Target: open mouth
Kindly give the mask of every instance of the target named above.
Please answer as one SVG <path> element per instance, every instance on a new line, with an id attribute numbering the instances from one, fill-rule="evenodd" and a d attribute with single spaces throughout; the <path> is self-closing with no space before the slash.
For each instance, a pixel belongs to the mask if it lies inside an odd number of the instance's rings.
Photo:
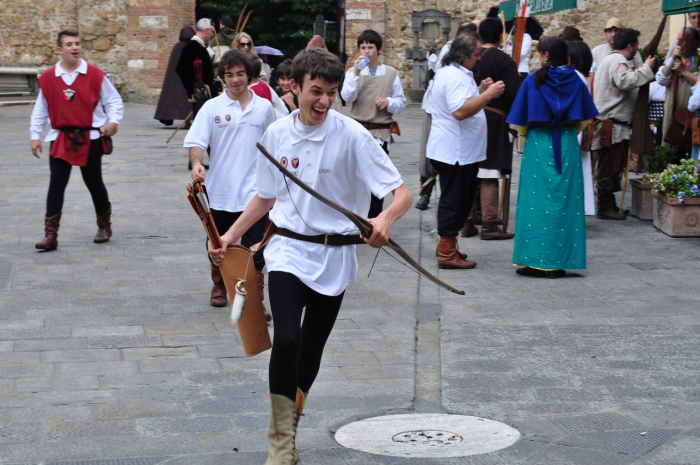
<path id="1" fill-rule="evenodd" d="M 326 108 L 322 108 L 314 106 L 312 106 L 312 110 L 314 114 L 317 118 L 320 118 L 324 116 L 328 109 Z"/>

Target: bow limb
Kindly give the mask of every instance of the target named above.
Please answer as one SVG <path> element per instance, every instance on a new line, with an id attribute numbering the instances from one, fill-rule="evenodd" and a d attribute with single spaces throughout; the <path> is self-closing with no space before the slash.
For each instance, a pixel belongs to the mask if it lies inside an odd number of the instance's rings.
<path id="1" fill-rule="evenodd" d="M 384 246 L 393 250 L 422 275 L 430 281 L 447 290 L 456 294 L 462 295 L 466 292 L 457 289 L 440 280 L 423 267 L 414 259 L 397 243 L 390 238 Z"/>
<path id="2" fill-rule="evenodd" d="M 280 164 L 260 143 L 256 143 L 257 147 L 264 156 L 285 176 L 315 198 L 344 215 L 357 226 L 363 237 L 367 238 L 371 236 L 373 229 L 372 224 L 364 218 L 330 200 L 322 195 L 306 184 Z M 464 291 L 459 290 L 445 283 L 430 273 L 414 259 L 400 246 L 390 238 L 385 246 L 393 250 L 420 274 L 429 280 L 449 291 L 461 295 L 465 295 Z"/>

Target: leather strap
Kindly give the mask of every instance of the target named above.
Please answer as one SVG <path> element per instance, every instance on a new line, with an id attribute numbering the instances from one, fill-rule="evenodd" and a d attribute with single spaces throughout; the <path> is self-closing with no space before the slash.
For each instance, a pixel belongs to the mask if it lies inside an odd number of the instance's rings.
<path id="1" fill-rule="evenodd" d="M 491 111 L 500 115 L 507 119 L 508 115 L 505 111 L 489 106 L 485 106 L 484 109 L 487 110 Z"/>
<path id="2" fill-rule="evenodd" d="M 391 127 L 391 123 L 372 123 L 360 122 L 360 124 L 364 127 L 369 130 L 382 129 L 390 129 Z"/>
<path id="3" fill-rule="evenodd" d="M 316 235 L 312 236 L 299 234 L 285 228 L 278 227 L 272 223 L 271 223 L 275 230 L 275 234 L 286 237 L 307 242 L 329 246 L 340 246 L 365 244 L 365 242 L 359 235 L 355 235 L 325 234 Z"/>

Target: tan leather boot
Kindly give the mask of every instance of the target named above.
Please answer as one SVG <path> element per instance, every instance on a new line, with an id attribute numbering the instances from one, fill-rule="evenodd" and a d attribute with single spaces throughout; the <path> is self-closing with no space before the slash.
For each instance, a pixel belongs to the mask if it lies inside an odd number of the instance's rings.
<path id="1" fill-rule="evenodd" d="M 111 214 L 111 205 L 105 214 L 97 217 L 98 230 L 94 238 L 94 243 L 103 243 L 108 241 L 112 235 L 111 224 L 110 220 Z"/>
<path id="2" fill-rule="evenodd" d="M 440 241 L 438 245 L 438 267 L 442 269 L 469 269 L 473 268 L 477 265 L 476 262 L 466 261 L 459 257 L 457 247 L 457 236 L 440 236 Z"/>
<path id="3" fill-rule="evenodd" d="M 264 301 L 264 291 L 265 283 L 264 272 L 256 270 L 256 275 L 260 294 L 261 298 L 261 301 Z M 263 304 L 264 315 L 266 322 L 272 321 L 272 315 Z"/>
<path id="4" fill-rule="evenodd" d="M 60 224 L 61 213 L 60 213 L 51 217 L 45 217 L 45 236 L 43 240 L 35 244 L 35 248 L 48 251 L 56 249 L 58 244 L 57 239 L 57 234 Z"/>
<path id="5" fill-rule="evenodd" d="M 268 436 L 270 446 L 267 459 L 264 465 L 294 465 L 297 460 L 294 455 L 297 419 L 297 407 L 295 402 L 283 395 L 274 394 L 270 394 L 270 418 Z"/>
<path id="6" fill-rule="evenodd" d="M 299 422 L 303 413 L 304 407 L 308 396 L 308 392 L 302 392 L 300 388 L 297 388 L 296 403 L 296 407 L 295 430 L 296 430 Z M 293 455 L 295 463 L 299 459 L 299 455 L 297 447 L 295 441 L 293 449 Z"/>
<path id="7" fill-rule="evenodd" d="M 213 282 L 213 286 L 211 291 L 210 302 L 211 306 L 218 307 L 225 307 L 227 303 L 227 297 L 225 285 L 219 268 L 212 264 L 211 267 L 211 277 Z"/>

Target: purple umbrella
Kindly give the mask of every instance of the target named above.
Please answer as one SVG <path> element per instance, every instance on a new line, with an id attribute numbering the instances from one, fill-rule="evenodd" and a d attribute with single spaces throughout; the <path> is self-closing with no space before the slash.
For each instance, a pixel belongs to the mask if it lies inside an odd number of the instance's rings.
<path id="1" fill-rule="evenodd" d="M 255 46 L 255 49 L 258 54 L 284 56 L 284 54 L 279 50 L 268 46 L 262 45 L 258 46 Z"/>

